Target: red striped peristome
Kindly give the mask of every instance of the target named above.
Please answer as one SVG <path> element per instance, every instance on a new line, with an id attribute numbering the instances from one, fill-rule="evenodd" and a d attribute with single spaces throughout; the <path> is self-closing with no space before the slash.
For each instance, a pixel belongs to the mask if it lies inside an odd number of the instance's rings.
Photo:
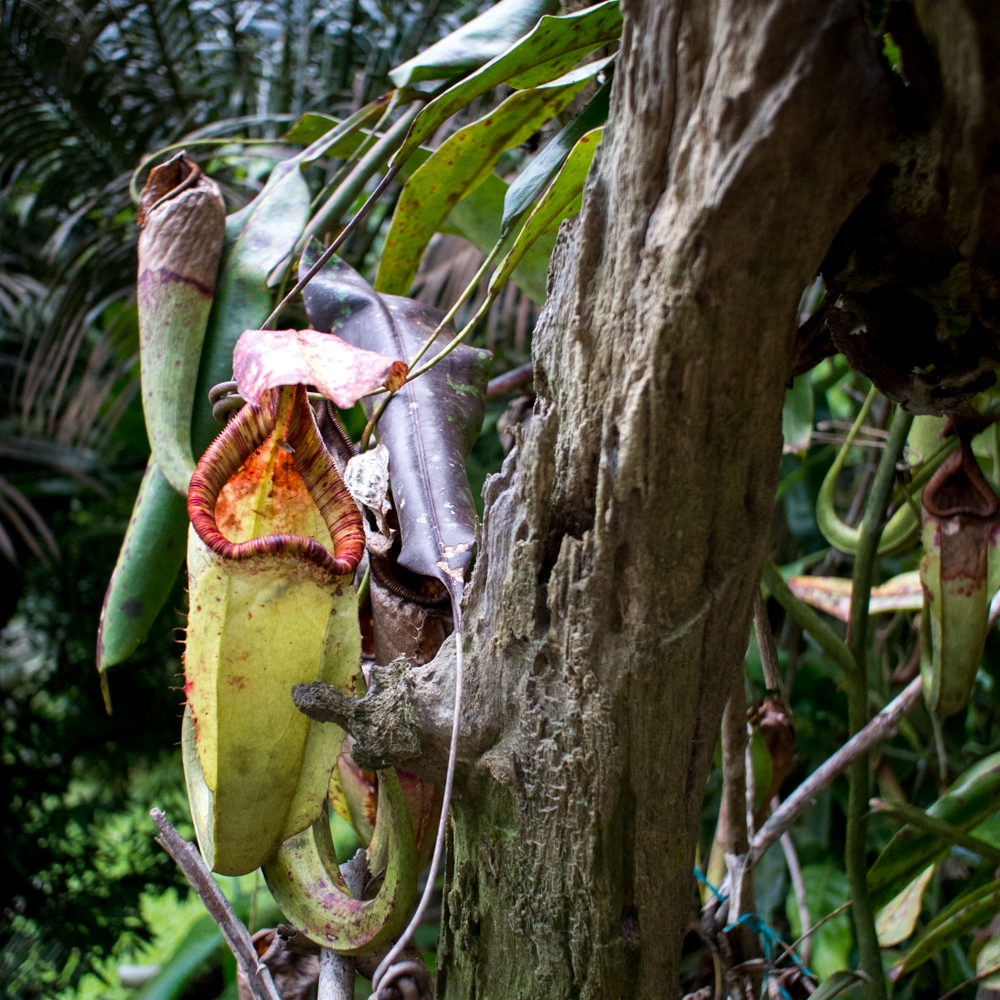
<path id="1" fill-rule="evenodd" d="M 323 443 L 303 386 L 295 386 L 291 416 L 284 440 L 293 448 L 294 463 L 331 534 L 335 550 L 332 554 L 323 544 L 315 539 L 293 534 L 276 534 L 256 537 L 243 542 L 230 542 L 219 529 L 216 517 L 216 503 L 224 486 L 253 452 L 263 444 L 275 429 L 281 389 L 271 389 L 262 394 L 259 405 L 245 405 L 209 447 L 198 463 L 191 478 L 188 495 L 188 511 L 191 523 L 201 540 L 215 553 L 223 559 L 246 560 L 261 556 L 283 554 L 296 556 L 314 565 L 334 580 L 354 573 L 364 549 L 365 537 L 360 513 Z"/>

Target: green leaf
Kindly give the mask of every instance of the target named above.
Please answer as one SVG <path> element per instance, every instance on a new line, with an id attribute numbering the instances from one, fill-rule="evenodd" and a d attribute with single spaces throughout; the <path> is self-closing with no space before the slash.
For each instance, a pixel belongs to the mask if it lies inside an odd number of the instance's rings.
<path id="1" fill-rule="evenodd" d="M 912 971 L 956 940 L 991 919 L 1000 909 L 1000 879 L 961 896 L 927 925 L 907 954 L 889 970 L 889 977 L 895 981 L 902 975 Z"/>
<path id="2" fill-rule="evenodd" d="M 784 453 L 802 453 L 810 447 L 814 415 L 814 402 L 811 378 L 808 373 L 794 378 L 792 387 L 786 390 L 785 400 L 782 412 L 782 431 L 784 442 L 783 449 Z"/>
<path id="3" fill-rule="evenodd" d="M 823 979 L 832 976 L 847 965 L 853 943 L 853 936 L 849 913 L 843 912 L 825 923 L 812 936 L 812 955 L 809 966 Z M 849 893 L 846 875 L 831 860 L 822 863 L 805 865 L 802 869 L 802 876 L 806 891 L 810 915 L 813 921 L 819 921 L 849 900 Z M 793 891 L 790 887 L 786 900 L 786 910 L 793 937 L 798 938 L 807 928 L 802 927 Z"/>
<path id="4" fill-rule="evenodd" d="M 535 26 L 542 15 L 558 13 L 559 7 L 557 0 L 502 0 L 497 4 L 389 73 L 390 79 L 399 87 L 425 80 L 441 80 L 468 73 L 501 54 Z"/>
<path id="5" fill-rule="evenodd" d="M 876 860 L 868 874 L 868 885 L 873 908 L 881 908 L 902 892 L 927 866 L 943 859 L 952 847 L 929 833 L 908 824 L 898 831 Z M 930 815 L 965 830 L 970 830 L 1000 808 L 1000 753 L 995 753 L 981 761 L 958 778 L 951 788 L 925 811 Z"/>
<path id="6" fill-rule="evenodd" d="M 223 945 L 222 935 L 212 919 L 206 914 L 195 922 L 167 961 L 163 963 L 156 975 L 138 993 L 136 1000 L 174 1000 L 181 995 L 192 978 L 198 971 L 200 966 L 213 956 Z"/>
<path id="7" fill-rule="evenodd" d="M 810 1000 L 831 1000 L 843 992 L 867 981 L 866 977 L 859 972 L 847 969 L 841 969 L 825 978 L 818 988 L 810 996 Z"/>
<path id="8" fill-rule="evenodd" d="M 884 948 L 893 947 L 905 941 L 913 932 L 921 912 L 924 893 L 937 866 L 931 864 L 877 914 L 876 929 L 880 946 Z"/>
<path id="9" fill-rule="evenodd" d="M 392 159 L 391 166 L 403 163 L 420 144 L 434 133 L 439 126 L 476 97 L 503 83 L 520 89 L 535 88 L 564 74 L 594 49 L 620 37 L 622 21 L 618 0 L 606 1 L 574 14 L 558 17 L 544 16 L 533 31 L 512 47 L 429 103 L 417 118 L 406 141 Z"/>
<path id="10" fill-rule="evenodd" d="M 493 173 L 455 205 L 439 228 L 440 232 L 463 236 L 485 254 L 495 246 L 500 234 L 500 220 L 508 185 Z M 546 277 L 549 259 L 556 238 L 543 236 L 528 252 L 512 275 L 513 282 L 538 305 L 544 304 L 546 295 Z M 315 113 L 304 114 L 293 131 L 302 128 L 295 141 L 314 143 L 340 124 L 337 119 Z M 363 130 L 341 137 L 326 151 L 328 155 L 344 158 L 352 154 L 368 133 Z M 399 171 L 398 178 L 406 181 L 434 152 L 424 146 L 415 150 Z"/>
<path id="11" fill-rule="evenodd" d="M 992 936 L 979 952 L 976 962 L 976 974 L 980 975 L 1000 966 L 1000 934 Z M 1000 971 L 986 977 L 980 984 L 984 990 L 995 990 L 1000 989 Z"/>
<path id="12" fill-rule="evenodd" d="M 559 224 L 579 210 L 586 176 L 602 135 L 602 128 L 595 128 L 581 137 L 518 234 L 506 256 L 495 272 L 490 283 L 491 292 L 498 290 L 506 281 L 536 239 L 544 233 L 558 228 Z"/>
<path id="13" fill-rule="evenodd" d="M 237 340 L 245 329 L 259 329 L 273 307 L 267 277 L 288 256 L 305 227 L 309 216 L 310 193 L 299 166 L 300 156 L 277 164 L 262 192 L 245 208 L 227 218 L 222 270 L 208 323 L 195 396 L 192 430 L 192 441 L 196 457 L 201 454 L 222 428 L 214 419 L 208 399 L 209 390 L 217 384 L 231 379 L 233 351 Z"/>
<path id="14" fill-rule="evenodd" d="M 325 114 L 313 112 L 303 114 L 294 126 L 283 138 L 287 142 L 304 144 L 307 148 L 292 159 L 302 165 L 308 165 L 324 155 L 340 158 L 350 156 L 371 133 L 365 129 L 366 125 L 377 121 L 384 114 L 391 95 L 384 95 L 363 107 L 343 121 Z"/>
<path id="15" fill-rule="evenodd" d="M 168 597 L 184 559 L 188 520 L 186 500 L 171 487 L 151 458 L 137 496 L 130 521 L 104 601 L 97 641 L 97 662 L 107 703 L 106 670 L 128 658 L 145 638 Z"/>
<path id="16" fill-rule="evenodd" d="M 486 116 L 453 134 L 413 175 L 405 186 L 396 208 L 386 242 L 375 286 L 379 292 L 402 295 L 407 294 L 427 243 L 458 201 L 488 177 L 503 150 L 524 141 L 546 121 L 559 113 L 608 60 L 599 60 L 571 72 L 555 81 L 535 89 L 516 92 Z"/>
<path id="17" fill-rule="evenodd" d="M 294 126 L 282 137 L 289 142 L 310 145 L 339 124 L 341 120 L 325 114 L 314 112 L 303 113 Z"/>
<path id="18" fill-rule="evenodd" d="M 595 128 L 603 125 L 607 118 L 611 85 L 609 80 L 598 91 L 583 110 L 556 135 L 531 161 L 511 184 L 504 200 L 502 227 L 504 233 L 531 206 L 546 187 L 583 135 Z"/>
<path id="19" fill-rule="evenodd" d="M 482 253 L 487 254 L 494 248 L 500 237 L 502 213 L 507 184 L 495 174 L 490 174 L 487 179 L 457 204 L 439 228 L 440 232 L 463 236 L 475 245 Z M 527 251 L 511 275 L 511 279 L 536 305 L 542 305 L 546 298 L 546 283 L 549 260 L 555 241 L 555 234 L 544 234 Z"/>

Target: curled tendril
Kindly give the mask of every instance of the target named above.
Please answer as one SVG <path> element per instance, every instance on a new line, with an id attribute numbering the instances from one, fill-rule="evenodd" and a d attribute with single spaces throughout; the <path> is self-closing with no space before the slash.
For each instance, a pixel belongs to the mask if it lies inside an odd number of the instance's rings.
<path id="1" fill-rule="evenodd" d="M 219 423 L 225 425 L 241 409 L 246 405 L 246 401 L 238 391 L 238 385 L 234 380 L 215 385 L 209 392 L 208 397 L 213 413 L 214 419 Z"/>
<path id="2" fill-rule="evenodd" d="M 816 509 L 817 522 L 821 532 L 832 547 L 849 555 L 856 554 L 860 538 L 860 526 L 850 527 L 837 515 L 834 504 L 835 486 L 855 438 L 868 414 L 876 392 L 873 386 L 823 482 L 817 498 Z M 915 503 L 904 502 L 890 518 L 883 531 L 877 553 L 880 557 L 899 554 L 912 547 L 919 540 L 921 528 L 920 512 Z M 904 498 L 919 497 L 919 492 L 946 458 L 953 453 L 958 444 L 957 439 L 951 438 L 923 463 L 903 492 Z"/>

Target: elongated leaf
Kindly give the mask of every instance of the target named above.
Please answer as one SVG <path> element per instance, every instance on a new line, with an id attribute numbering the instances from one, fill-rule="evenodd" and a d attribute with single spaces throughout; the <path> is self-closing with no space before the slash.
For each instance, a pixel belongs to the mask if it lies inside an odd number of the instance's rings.
<path id="1" fill-rule="evenodd" d="M 197 382 L 191 433 L 195 454 L 199 456 L 222 429 L 213 416 L 207 394 L 214 385 L 231 379 L 233 352 L 239 336 L 247 329 L 259 329 L 272 309 L 272 297 L 267 282 L 270 274 L 290 253 L 308 221 L 310 194 L 297 159 L 293 158 L 275 166 L 263 191 L 244 209 L 226 219 L 226 244 L 218 288 L 209 319 Z"/>
<path id="2" fill-rule="evenodd" d="M 951 848 L 929 833 L 906 824 L 892 839 L 876 860 L 868 874 L 868 884 L 873 906 L 877 909 L 884 906 L 905 889 L 928 865 L 942 860 Z M 926 810 L 928 814 L 965 830 L 972 829 L 1000 808 L 1000 752 L 985 758 L 958 778 L 949 790 Z"/>
<path id="3" fill-rule="evenodd" d="M 499 289 L 513 273 L 514 269 L 537 238 L 547 231 L 557 228 L 561 222 L 579 210 L 586 176 L 602 135 L 602 128 L 596 128 L 581 137 L 518 234 L 506 256 L 496 270 L 490 282 L 491 291 Z"/>
<path id="4" fill-rule="evenodd" d="M 831 1000 L 845 991 L 865 982 L 866 978 L 861 974 L 853 970 L 844 969 L 827 976 L 810 996 L 816 1000 Z"/>
<path id="5" fill-rule="evenodd" d="M 890 969 L 889 976 L 893 981 L 918 967 L 960 937 L 985 923 L 1000 911 L 1000 879 L 962 896 L 931 921 L 901 960 Z"/>
<path id="6" fill-rule="evenodd" d="M 310 145 L 341 123 L 341 120 L 329 115 L 317 112 L 307 112 L 302 114 L 295 124 L 283 137 L 288 142 Z"/>
<path id="7" fill-rule="evenodd" d="M 383 95 L 341 121 L 324 115 L 306 113 L 285 137 L 288 142 L 307 142 L 307 147 L 297 158 L 301 165 L 310 165 L 322 156 L 343 157 L 351 155 L 358 147 L 368 133 L 364 131 L 366 126 L 375 122 L 383 115 L 390 100 L 390 95 Z M 323 119 L 331 123 L 329 128 L 322 128 Z M 307 139 L 306 135 L 315 130 L 315 135 Z"/>
<path id="8" fill-rule="evenodd" d="M 505 196 L 501 226 L 504 231 L 521 217 L 545 189 L 553 177 L 582 137 L 588 132 L 603 125 L 607 118 L 611 85 L 610 80 L 601 87 L 583 110 L 556 135 L 530 162 L 510 185 Z"/>
<path id="9" fill-rule="evenodd" d="M 893 947 L 903 942 L 913 933 L 922 908 L 924 892 L 934 873 L 936 866 L 931 864 L 919 875 L 897 896 L 886 905 L 877 915 L 876 928 L 879 943 L 882 948 Z"/>
<path id="10" fill-rule="evenodd" d="M 462 236 L 484 253 L 488 253 L 500 237 L 502 212 L 508 185 L 492 172 L 482 182 L 459 201 L 438 228 L 440 232 Z M 547 267 L 556 237 L 545 234 L 530 248 L 512 275 L 513 282 L 539 306 L 545 302 Z M 315 142 L 340 124 L 337 119 L 315 113 L 304 114 L 296 128 L 303 127 L 296 141 Z M 406 182 L 434 152 L 425 147 L 418 147 L 400 169 L 397 178 Z M 365 132 L 359 131 L 340 139 L 327 151 L 328 155 L 342 157 L 351 155 L 364 138 Z"/>
<path id="11" fill-rule="evenodd" d="M 342 409 L 350 409 L 363 396 L 381 387 L 396 390 L 404 383 L 408 369 L 404 362 L 349 345 L 337 336 L 312 330 L 247 330 L 241 335 L 234 352 L 234 376 L 245 399 L 256 402 L 267 389 L 288 385 L 313 385 Z"/>
<path id="12" fill-rule="evenodd" d="M 471 562 L 477 518 L 464 463 L 479 433 L 485 408 L 485 389 L 492 357 L 488 352 L 462 346 L 414 383 L 408 383 L 391 399 L 379 424 L 379 437 L 389 450 L 391 486 L 403 544 L 397 562 L 412 573 L 441 580 L 449 589 Z M 443 313 L 409 299 L 375 293 L 351 267 L 334 258 L 303 291 L 309 320 L 318 330 L 331 330 L 350 344 L 411 359 L 434 331 Z M 315 241 L 306 250 L 299 268 L 309 268 L 320 255 Z M 436 343 L 427 353 L 431 358 L 440 348 Z M 452 335 L 446 332 L 440 340 L 442 345 Z M 373 400 L 365 401 L 371 413 Z"/>
<path id="13" fill-rule="evenodd" d="M 390 79 L 399 87 L 425 80 L 442 80 L 468 73 L 501 54 L 535 26 L 542 15 L 558 13 L 559 7 L 557 0 L 502 0 L 497 4 L 389 73 Z"/>
<path id="14" fill-rule="evenodd" d="M 136 1000 L 174 1000 L 182 994 L 185 988 L 201 965 L 223 947 L 222 934 L 209 915 L 205 914 L 196 921 L 153 978 L 146 983 L 137 995 Z"/>
<path id="15" fill-rule="evenodd" d="M 812 432 L 814 403 L 811 379 L 808 373 L 795 378 L 792 386 L 786 392 L 782 415 L 783 453 L 800 453 L 809 448 Z"/>
<path id="16" fill-rule="evenodd" d="M 845 622 L 849 620 L 852 582 L 849 578 L 835 577 L 794 576 L 787 580 L 789 588 L 801 600 Z M 869 614 L 889 613 L 901 610 L 920 610 L 923 604 L 923 594 L 918 571 L 912 571 L 898 575 L 885 583 L 871 589 L 869 607 Z"/>
<path id="17" fill-rule="evenodd" d="M 558 17 L 543 16 L 533 31 L 515 45 L 429 103 L 417 118 L 406 141 L 390 162 L 393 166 L 402 163 L 451 116 L 475 98 L 503 82 L 522 89 L 537 87 L 568 72 L 588 53 L 620 36 L 622 22 L 618 0 L 607 1 L 574 14 Z"/>
<path id="18" fill-rule="evenodd" d="M 484 254 L 490 253 L 500 238 L 503 207 L 507 184 L 494 173 L 455 206 L 440 227 L 441 232 L 462 236 L 470 241 Z M 555 243 L 555 234 L 547 233 L 540 237 L 527 251 L 511 275 L 511 279 L 536 305 L 542 305 L 546 300 L 548 263 Z"/>
<path id="19" fill-rule="evenodd" d="M 151 458 L 134 505 L 131 518 L 103 604 L 97 642 L 97 662 L 107 703 L 107 689 L 104 675 L 107 669 L 126 660 L 146 637 L 172 588 L 184 559 L 188 519 L 185 499 L 171 487 Z"/>
<path id="20" fill-rule="evenodd" d="M 378 291 L 402 296 L 408 292 L 427 243 L 459 200 L 488 176 L 503 150 L 524 141 L 546 121 L 561 111 L 606 61 L 597 61 L 536 89 L 516 92 L 486 116 L 453 134 L 413 175 L 405 186 L 396 208 L 386 241 L 375 286 Z"/>

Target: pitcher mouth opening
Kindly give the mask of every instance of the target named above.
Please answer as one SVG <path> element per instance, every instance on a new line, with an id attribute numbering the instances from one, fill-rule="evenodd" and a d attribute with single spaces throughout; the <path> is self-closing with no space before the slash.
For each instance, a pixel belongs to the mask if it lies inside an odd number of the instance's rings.
<path id="1" fill-rule="evenodd" d="M 928 514 L 934 517 L 944 519 L 960 515 L 984 519 L 994 518 L 1000 510 L 1000 500 L 984 476 L 972 450 L 970 441 L 963 436 L 961 448 L 946 460 L 924 488 L 923 505 Z"/>
<path id="2" fill-rule="evenodd" d="M 305 388 L 299 385 L 264 391 L 258 404 L 244 406 L 203 454 L 191 478 L 188 495 L 188 513 L 195 532 L 205 545 L 221 558 L 241 561 L 267 555 L 293 555 L 310 563 L 330 578 L 331 583 L 354 573 L 364 551 L 365 539 L 360 513 L 324 445 L 310 407 Z M 286 419 L 278 446 L 289 453 L 334 542 L 333 553 L 317 539 L 289 533 L 268 534 L 238 542 L 227 539 L 218 525 L 216 506 L 222 490 L 254 452 L 277 430 L 283 392 L 287 394 Z"/>

